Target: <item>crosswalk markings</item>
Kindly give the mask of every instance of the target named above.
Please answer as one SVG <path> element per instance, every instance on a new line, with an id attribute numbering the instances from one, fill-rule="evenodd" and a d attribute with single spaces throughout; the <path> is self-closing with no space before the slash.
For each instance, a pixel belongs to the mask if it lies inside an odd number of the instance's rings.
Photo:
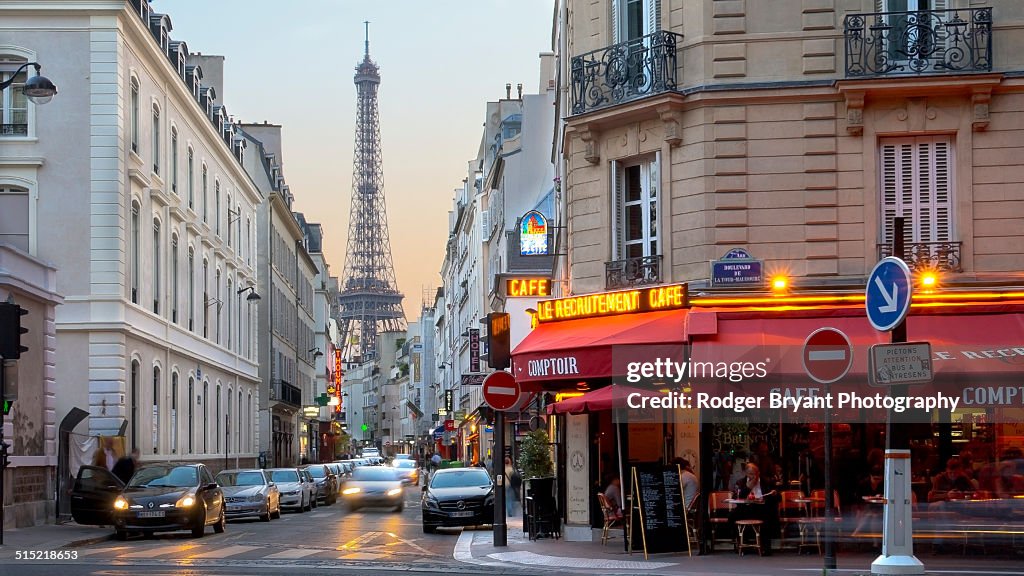
<path id="1" fill-rule="evenodd" d="M 337 559 L 348 560 L 375 560 L 380 558 L 384 556 L 383 554 L 367 553 L 363 552 L 358 552 L 341 556 Z"/>
<path id="2" fill-rule="evenodd" d="M 342 545 L 338 550 L 351 550 L 360 548 L 363 544 L 376 537 L 380 532 L 370 531 L 372 532 L 367 532 L 356 538 Z"/>
<path id="3" fill-rule="evenodd" d="M 220 559 L 244 553 L 253 550 L 261 548 L 260 546 L 242 545 L 234 545 L 194 555 L 190 555 L 188 559 Z"/>
<path id="4" fill-rule="evenodd" d="M 193 546 L 189 545 L 179 545 L 167 545 L 144 549 L 119 555 L 118 558 L 134 558 L 143 559 L 170 554 L 177 552 L 184 552 Z"/>
<path id="5" fill-rule="evenodd" d="M 79 556 L 85 556 L 98 554 L 103 553 L 116 552 L 114 551 L 130 548 L 127 546 L 116 546 L 114 547 L 104 547 L 88 550 L 79 550 L 78 553 Z"/>
<path id="6" fill-rule="evenodd" d="M 298 559 L 315 554 L 325 552 L 321 549 L 307 549 L 298 548 L 286 550 L 265 556 L 264 559 Z"/>

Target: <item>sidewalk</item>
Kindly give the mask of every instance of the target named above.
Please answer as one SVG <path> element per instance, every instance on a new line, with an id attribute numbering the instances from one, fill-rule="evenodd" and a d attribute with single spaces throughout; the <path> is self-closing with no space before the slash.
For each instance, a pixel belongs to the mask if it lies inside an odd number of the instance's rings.
<path id="1" fill-rule="evenodd" d="M 494 547 L 492 529 L 464 530 L 455 548 L 455 559 L 469 564 L 507 568 L 511 566 L 528 567 L 538 572 L 555 572 L 567 570 L 605 575 L 618 574 L 648 574 L 661 576 L 702 575 L 730 576 L 773 575 L 783 576 L 821 575 L 824 557 L 816 555 L 799 555 L 792 549 L 777 551 L 770 557 L 760 557 L 755 554 L 740 556 L 723 546 L 710 555 L 688 557 L 686 553 L 652 555 L 646 561 L 642 551 L 629 554 L 624 549 L 621 530 L 613 531 L 615 537 L 602 547 L 599 539 L 595 542 L 568 542 L 564 540 L 542 539 L 530 542 L 523 533 L 521 517 L 508 520 L 507 547 Z M 933 555 L 930 550 L 917 550 L 916 557 L 924 564 L 926 572 L 978 576 L 993 574 L 1022 574 L 1020 558 L 992 558 L 983 556 Z M 877 552 L 840 552 L 837 556 L 838 572 L 844 575 L 871 575 L 870 565 L 877 557 Z"/>
<path id="2" fill-rule="evenodd" d="M 72 522 L 63 524 L 52 524 L 16 529 L 9 529 L 4 531 L 4 544 L 0 549 L 0 559 L 13 559 L 15 551 L 43 551 L 77 547 L 108 540 L 113 537 L 113 531 L 111 527 L 102 528 L 95 526 L 83 526 Z"/>

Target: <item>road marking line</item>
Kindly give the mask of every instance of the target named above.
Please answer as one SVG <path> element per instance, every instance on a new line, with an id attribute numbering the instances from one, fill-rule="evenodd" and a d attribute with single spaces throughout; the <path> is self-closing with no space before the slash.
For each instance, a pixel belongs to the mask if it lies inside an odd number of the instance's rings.
<path id="1" fill-rule="evenodd" d="M 199 559 L 203 558 L 212 559 L 219 559 L 240 554 L 260 548 L 260 546 L 240 545 L 235 545 L 199 554 L 189 556 L 188 559 Z"/>
<path id="2" fill-rule="evenodd" d="M 320 549 L 303 549 L 299 548 L 295 549 L 286 550 L 265 556 L 264 559 L 298 559 L 325 551 Z"/>
<path id="3" fill-rule="evenodd" d="M 353 549 L 358 549 L 363 544 L 376 537 L 380 533 L 371 531 L 364 534 L 348 542 L 337 548 L 340 551 Z"/>
<path id="4" fill-rule="evenodd" d="M 384 556 L 383 554 L 378 554 L 358 552 L 341 556 L 337 559 L 352 560 L 375 560 L 380 558 Z"/>
<path id="5" fill-rule="evenodd" d="M 471 548 L 473 540 L 473 532 L 463 530 L 461 533 L 453 551 L 453 558 L 457 561 L 483 566 L 500 567 L 508 568 L 506 563 L 477 559 L 472 556 Z"/>
<path id="6" fill-rule="evenodd" d="M 127 553 L 119 554 L 117 558 L 135 558 L 142 559 L 165 555 L 177 552 L 187 551 L 193 545 L 165 545 Z"/>
<path id="7" fill-rule="evenodd" d="M 98 554 L 112 552 L 130 548 L 127 546 L 116 546 L 114 547 L 104 547 L 96 549 L 86 550 L 81 550 L 77 552 L 81 556 L 93 555 Z"/>
<path id="8" fill-rule="evenodd" d="M 647 570 L 665 568 L 677 565 L 675 563 L 640 561 L 604 560 L 600 559 L 559 557 L 538 554 L 527 551 L 518 551 L 516 552 L 492 553 L 487 556 L 500 561 L 535 566 L 587 568 L 594 569 Z"/>

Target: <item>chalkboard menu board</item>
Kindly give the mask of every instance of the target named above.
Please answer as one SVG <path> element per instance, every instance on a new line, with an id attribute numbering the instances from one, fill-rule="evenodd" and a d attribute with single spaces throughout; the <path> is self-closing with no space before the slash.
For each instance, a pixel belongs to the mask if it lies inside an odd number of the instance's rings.
<path id="1" fill-rule="evenodd" d="M 686 551 L 688 544 L 687 529 L 679 467 L 652 465 L 633 467 L 632 472 L 631 536 L 630 549 L 635 550 L 643 549 L 645 554 Z"/>

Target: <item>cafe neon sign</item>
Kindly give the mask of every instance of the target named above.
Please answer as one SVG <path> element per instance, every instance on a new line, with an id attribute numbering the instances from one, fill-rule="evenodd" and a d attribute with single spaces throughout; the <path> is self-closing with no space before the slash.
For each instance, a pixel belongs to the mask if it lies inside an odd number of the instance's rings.
<path id="1" fill-rule="evenodd" d="M 526 297 L 551 296 L 551 290 L 550 279 L 546 278 L 510 278 L 506 280 L 506 293 L 508 297 Z"/>
<path id="2" fill-rule="evenodd" d="M 548 226 L 546 218 L 539 212 L 534 210 L 526 213 L 521 220 L 520 231 L 520 251 L 522 256 L 527 256 L 548 255 Z"/>
<path id="3" fill-rule="evenodd" d="M 591 294 L 541 301 L 537 302 L 535 318 L 538 322 L 543 323 L 624 314 L 677 309 L 684 308 L 688 305 L 687 287 L 685 283 L 639 289 Z"/>

